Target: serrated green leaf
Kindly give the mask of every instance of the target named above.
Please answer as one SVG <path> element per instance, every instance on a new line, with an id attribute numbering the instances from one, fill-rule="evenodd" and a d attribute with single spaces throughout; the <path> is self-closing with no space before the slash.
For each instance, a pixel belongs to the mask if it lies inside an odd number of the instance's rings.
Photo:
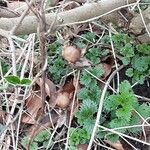
<path id="1" fill-rule="evenodd" d="M 30 137 L 26 136 L 21 140 L 21 144 L 25 149 L 29 143 L 29 138 Z M 30 145 L 30 150 L 37 150 L 38 148 L 38 143 L 33 141 Z"/>
<path id="2" fill-rule="evenodd" d="M 134 56 L 134 51 L 133 46 L 129 43 L 127 43 L 124 47 L 120 49 L 120 53 L 125 57 L 129 58 Z"/>
<path id="3" fill-rule="evenodd" d="M 18 76 L 10 75 L 5 77 L 4 77 L 6 81 L 10 84 L 16 85 L 20 84 L 20 78 Z"/>
<path id="4" fill-rule="evenodd" d="M 142 103 L 144 104 L 140 105 L 137 111 L 138 111 L 141 116 L 142 114 L 142 117 L 146 119 L 146 118 L 150 117 L 150 104 L 148 103 Z"/>
<path id="5" fill-rule="evenodd" d="M 30 85 L 31 84 L 31 80 L 27 78 L 23 78 L 20 82 L 21 85 Z"/>
<path id="6" fill-rule="evenodd" d="M 84 122 L 83 127 L 87 132 L 88 133 L 91 135 L 92 132 L 95 124 L 95 120 L 93 119 L 87 118 Z"/>
<path id="7" fill-rule="evenodd" d="M 126 70 L 126 74 L 128 77 L 132 77 L 133 75 L 133 68 L 129 68 Z"/>
<path id="8" fill-rule="evenodd" d="M 90 85 L 90 84 L 92 80 L 92 78 L 90 74 L 86 72 L 83 72 L 83 73 L 80 79 L 80 83 L 84 85 L 88 85 L 86 86 Z"/>
<path id="9" fill-rule="evenodd" d="M 90 137 L 88 133 L 85 129 L 79 128 L 71 128 L 70 131 L 69 145 L 72 146 L 77 146 L 78 144 L 82 144 L 86 143 L 89 139 Z"/>
<path id="10" fill-rule="evenodd" d="M 147 43 L 143 43 L 139 45 L 137 45 L 137 50 L 143 54 L 150 54 L 150 45 L 146 44 Z"/>
<path id="11" fill-rule="evenodd" d="M 97 104 L 94 102 L 90 100 L 84 100 L 80 107 L 80 110 L 77 112 L 75 116 L 76 116 L 80 125 L 83 125 L 85 120 L 88 118 L 93 118 L 94 113 L 96 113 L 97 109 Z"/>
<path id="12" fill-rule="evenodd" d="M 130 62 L 130 58 L 124 57 L 122 57 L 121 60 L 124 65 L 128 65 Z"/>
<path id="13" fill-rule="evenodd" d="M 87 88 L 84 88 L 80 89 L 80 90 L 78 94 L 78 98 L 83 100 L 88 99 L 90 98 L 88 94 L 89 90 Z"/>
<path id="14" fill-rule="evenodd" d="M 134 57 L 133 61 L 132 59 L 132 64 L 133 68 L 141 72 L 142 72 L 148 69 L 148 65 L 149 65 L 148 61 L 150 58 L 148 60 L 148 57 L 140 56 L 142 57 L 135 56 L 137 57 Z"/>
<path id="15" fill-rule="evenodd" d="M 118 141 L 119 140 L 119 136 L 116 134 L 110 133 L 106 135 L 106 139 L 114 143 Z"/>
<path id="16" fill-rule="evenodd" d="M 130 93 L 131 91 L 131 86 L 129 82 L 130 81 L 125 80 L 122 82 L 121 83 L 119 86 L 119 93 Z"/>
<path id="17" fill-rule="evenodd" d="M 50 137 L 50 133 L 46 130 L 44 130 L 40 132 L 34 139 L 34 141 L 41 142 L 48 140 Z"/>
<path id="18" fill-rule="evenodd" d="M 102 67 L 98 66 L 95 67 L 91 69 L 93 70 L 89 71 L 94 75 L 99 78 L 104 74 L 104 71 Z"/>

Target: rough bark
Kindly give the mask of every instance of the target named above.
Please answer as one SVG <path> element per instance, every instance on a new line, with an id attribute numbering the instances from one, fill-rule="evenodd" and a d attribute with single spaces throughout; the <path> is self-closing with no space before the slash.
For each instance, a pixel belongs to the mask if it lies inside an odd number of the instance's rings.
<path id="1" fill-rule="evenodd" d="M 123 0 L 103 0 L 98 3 L 92 3 L 86 4 L 82 6 L 71 10 L 58 13 L 57 16 L 54 13 L 46 14 L 47 28 L 48 29 L 51 24 L 54 23 L 52 31 L 56 30 L 58 27 L 62 27 L 68 24 L 86 21 L 87 19 L 87 21 L 92 18 L 100 16 L 114 9 L 118 8 L 127 4 L 127 1 Z M 35 16 L 26 16 L 21 25 L 17 30 L 15 34 L 27 34 L 36 32 L 37 26 L 37 20 Z M 19 18 L 12 18 L 8 19 L 4 18 L 1 18 L 0 21 L 0 28 L 8 31 L 11 30 L 14 25 L 18 22 Z M 132 3 L 136 1 L 137 0 L 128 0 L 129 3 Z"/>

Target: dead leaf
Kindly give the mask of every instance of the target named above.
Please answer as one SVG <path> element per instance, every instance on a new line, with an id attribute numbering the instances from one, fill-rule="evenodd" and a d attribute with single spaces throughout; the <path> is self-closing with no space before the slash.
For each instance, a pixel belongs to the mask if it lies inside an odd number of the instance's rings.
<path id="1" fill-rule="evenodd" d="M 101 67 L 104 71 L 103 78 L 102 76 L 101 80 L 104 80 L 108 77 L 112 70 L 112 66 L 110 64 L 102 63 L 98 65 L 97 66 Z"/>
<path id="2" fill-rule="evenodd" d="M 89 61 L 88 59 L 87 61 L 87 59 L 83 57 L 84 58 L 80 58 L 80 60 L 75 63 L 74 67 L 76 68 L 80 68 L 92 66 L 91 65 Z"/>
<path id="3" fill-rule="evenodd" d="M 29 148 L 31 143 L 35 136 L 43 130 L 53 127 L 57 122 L 58 120 L 61 116 L 62 115 L 55 112 L 56 111 L 51 111 L 50 114 L 45 114 L 41 119 L 38 124 L 34 125 L 32 125 L 28 131 L 29 141 L 28 145 L 25 147 Z"/>
<path id="4" fill-rule="evenodd" d="M 26 114 L 25 112 L 22 116 L 22 123 L 30 124 L 34 124 L 36 119 L 38 119 L 36 118 L 41 116 L 37 116 L 40 110 L 43 106 L 43 103 L 41 97 L 40 98 L 41 93 L 39 92 L 35 92 L 31 94 L 32 95 L 28 97 L 25 103 L 25 105 L 27 109 L 26 110 Z"/>
<path id="5" fill-rule="evenodd" d="M 50 107 L 54 107 L 56 104 L 56 87 L 54 83 L 50 80 L 46 78 L 45 81 L 45 88 L 46 96 L 48 96 L 49 100 L 48 99 L 49 105 Z M 43 84 L 42 80 L 43 79 L 39 78 L 40 79 L 35 82 L 40 86 L 40 90 L 42 88 Z"/>
<path id="6" fill-rule="evenodd" d="M 122 145 L 120 141 L 118 141 L 115 143 L 110 142 L 112 141 L 104 140 L 105 142 L 117 150 L 125 150 Z"/>
<path id="7" fill-rule="evenodd" d="M 65 92 L 69 94 L 73 92 L 74 92 L 75 88 L 73 83 L 73 79 L 69 79 L 69 80 L 66 79 L 64 86 L 62 88 L 62 92 Z"/>
<path id="8" fill-rule="evenodd" d="M 88 146 L 88 144 L 80 144 L 77 146 L 77 150 L 87 150 Z"/>

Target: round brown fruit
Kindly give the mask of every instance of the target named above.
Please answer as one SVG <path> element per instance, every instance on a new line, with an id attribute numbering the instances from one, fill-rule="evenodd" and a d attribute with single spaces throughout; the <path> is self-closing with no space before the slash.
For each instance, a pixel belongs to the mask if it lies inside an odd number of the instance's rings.
<path id="1" fill-rule="evenodd" d="M 81 55 L 81 50 L 80 49 L 73 46 L 64 46 L 62 53 L 63 56 L 65 60 L 67 60 L 69 62 L 74 63 L 80 59 Z"/>
<path id="2" fill-rule="evenodd" d="M 69 93 L 63 92 L 65 93 L 59 93 L 57 97 L 56 102 L 57 106 L 59 106 L 61 108 L 67 108 L 65 107 L 69 106 L 70 101 L 69 97 Z"/>

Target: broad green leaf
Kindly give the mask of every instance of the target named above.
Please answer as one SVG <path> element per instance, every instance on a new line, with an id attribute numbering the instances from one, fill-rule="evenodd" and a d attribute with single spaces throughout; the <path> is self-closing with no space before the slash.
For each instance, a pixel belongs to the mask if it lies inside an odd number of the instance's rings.
<path id="1" fill-rule="evenodd" d="M 26 78 L 23 78 L 20 82 L 21 85 L 30 85 L 31 84 L 31 80 Z"/>
<path id="2" fill-rule="evenodd" d="M 5 77 L 4 77 L 6 81 L 10 84 L 16 85 L 20 84 L 20 78 L 18 76 L 10 75 Z"/>

